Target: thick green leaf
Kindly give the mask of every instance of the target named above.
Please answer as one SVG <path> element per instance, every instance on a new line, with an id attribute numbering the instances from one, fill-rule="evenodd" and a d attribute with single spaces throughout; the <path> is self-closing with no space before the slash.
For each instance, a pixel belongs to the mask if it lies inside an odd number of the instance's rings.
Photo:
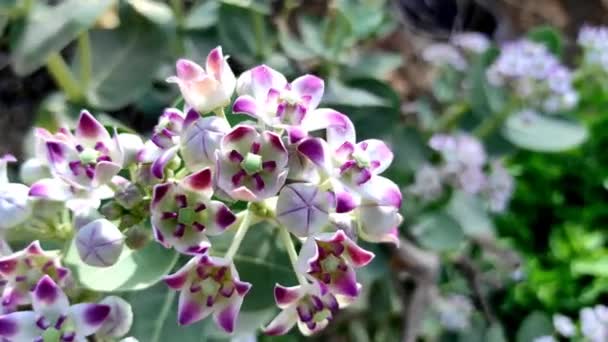
<path id="1" fill-rule="evenodd" d="M 533 41 L 543 44 L 547 47 L 548 50 L 557 56 L 561 56 L 563 52 L 563 39 L 561 35 L 555 28 L 548 26 L 542 26 L 534 29 L 528 33 L 528 38 Z"/>
<path id="2" fill-rule="evenodd" d="M 178 326 L 177 321 L 178 293 L 169 290 L 165 284 L 159 284 L 146 290 L 129 293 L 124 297 L 131 303 L 134 314 L 134 322 L 129 334 L 137 338 L 141 341 L 152 342 L 161 342 L 174 340 L 177 338 L 181 342 L 226 341 L 230 340 L 229 336 L 217 328 L 211 318 L 186 326 Z M 277 309 L 270 308 L 265 310 L 246 312 L 240 313 L 233 337 L 247 336 L 255 332 L 261 326 L 268 323 Z"/>
<path id="3" fill-rule="evenodd" d="M 458 222 L 445 213 L 438 212 L 436 213 L 423 215 L 418 221 L 416 225 L 411 228 L 411 232 L 419 243 L 424 247 L 436 251 L 444 252 L 457 249 L 465 240 L 465 236 Z"/>
<path id="4" fill-rule="evenodd" d="M 371 77 L 380 79 L 384 79 L 394 70 L 400 67 L 403 63 L 403 59 L 400 54 L 387 52 L 368 52 L 360 55 L 348 66 L 343 74 L 345 77 L 352 78 Z"/>
<path id="5" fill-rule="evenodd" d="M 206 29 L 210 28 L 217 24 L 218 16 L 219 3 L 215 1 L 206 1 L 196 6 L 189 12 L 187 16 L 184 24 L 184 28 L 191 30 Z"/>
<path id="6" fill-rule="evenodd" d="M 287 27 L 280 27 L 278 31 L 278 38 L 282 49 L 286 55 L 293 59 L 298 61 L 311 59 L 317 57 L 318 55 L 315 51 L 306 45 L 291 33 Z"/>
<path id="7" fill-rule="evenodd" d="M 575 260 L 572 264 L 572 273 L 579 276 L 582 275 L 590 275 L 598 277 L 603 277 L 608 278 L 608 255 L 601 255 L 597 257 L 590 257 L 583 259 L 579 259 Z"/>
<path id="8" fill-rule="evenodd" d="M 506 342 L 507 340 L 505 336 L 504 330 L 500 323 L 493 323 L 486 331 L 485 337 L 485 341 L 490 342 Z"/>
<path id="9" fill-rule="evenodd" d="M 550 318 L 546 314 L 539 312 L 533 312 L 527 316 L 520 326 L 517 332 L 516 341 L 519 342 L 532 342 L 539 337 L 548 335 L 552 335 L 553 331 L 553 327 Z"/>
<path id="10" fill-rule="evenodd" d="M 473 196 L 462 191 L 454 191 L 446 209 L 447 213 L 459 223 L 464 233 L 472 237 L 481 236 L 494 236 L 494 226 L 492 221 L 488 214 L 484 205 L 479 197 Z"/>
<path id="11" fill-rule="evenodd" d="M 91 0 L 87 1 L 75 0 L 67 0 L 56 6 L 48 6 L 42 1 L 35 1 L 32 11 L 28 15 L 25 28 L 20 37 L 13 54 L 13 66 L 18 75 L 25 75 L 31 73 L 44 64 L 50 54 L 61 50 L 73 40 L 82 32 L 90 28 L 98 17 L 112 4 L 113 0 Z"/>
<path id="12" fill-rule="evenodd" d="M 149 20 L 137 14 L 131 10 L 125 9 L 121 14 L 121 26 L 116 30 L 93 30 L 90 35 L 92 50 L 92 74 L 86 92 L 88 102 L 95 107 L 107 110 L 118 109 L 135 100 L 149 89 L 158 69 L 162 64 L 167 42 L 161 28 Z M 79 66 L 75 65 L 73 70 L 79 70 Z"/>
<path id="13" fill-rule="evenodd" d="M 140 15 L 144 17 L 153 23 L 168 30 L 174 29 L 175 25 L 175 20 L 172 9 L 166 4 L 158 1 L 148 0 L 128 0 L 129 5 Z"/>
<path id="14" fill-rule="evenodd" d="M 323 34 L 320 28 L 319 19 L 311 16 L 307 16 L 303 15 L 298 18 L 298 28 L 302 38 L 303 43 L 311 50 L 315 52 L 318 55 L 323 56 L 326 52 L 326 48 L 323 37 Z"/>
<path id="15" fill-rule="evenodd" d="M 503 134 L 505 138 L 518 147 L 534 151 L 543 152 L 557 152 L 571 149 L 578 146 L 586 140 L 588 136 L 587 128 L 580 124 L 575 122 L 543 115 L 531 116 L 514 115 L 508 118 L 503 128 Z"/>
<path id="16" fill-rule="evenodd" d="M 358 0 L 339 0 L 337 3 L 337 7 L 343 12 L 345 16 L 351 24 L 354 33 L 358 38 L 362 39 L 374 34 L 381 26 L 387 12 L 383 8 L 385 5 L 385 1 L 381 0 L 364 1 Z"/>
<path id="17" fill-rule="evenodd" d="M 272 49 L 271 44 L 273 40 L 270 34 L 269 22 L 263 13 L 253 7 L 244 7 L 223 2 L 219 7 L 218 29 L 220 40 L 226 54 L 232 55 L 246 65 L 253 65 L 261 59 L 269 55 Z"/>
<path id="18" fill-rule="evenodd" d="M 498 48 L 490 48 L 483 54 L 477 57 L 473 60 L 471 70 L 468 76 L 470 79 L 470 88 L 468 92 L 469 99 L 473 114 L 481 118 L 493 115 L 504 110 L 506 100 L 503 88 L 492 86 L 488 81 L 486 75 L 486 71 L 488 67 L 495 59 L 499 52 Z"/>
<path id="19" fill-rule="evenodd" d="M 147 246 L 140 250 L 134 251 L 125 247 L 117 263 L 110 267 L 102 268 L 89 266 L 83 263 L 79 256 L 74 243 L 73 242 L 69 248 L 64 259 L 65 264 L 72 269 L 78 282 L 83 286 L 94 291 L 105 292 L 133 291 L 147 288 L 155 284 L 165 275 L 169 273 L 177 261 L 179 255 L 174 250 L 166 249 L 157 243 L 151 242 Z"/>
<path id="20" fill-rule="evenodd" d="M 240 278 L 245 281 L 252 283 L 252 288 L 246 297 L 243 306 L 243 310 L 248 311 L 264 309 L 275 306 L 273 294 L 274 285 L 278 283 L 288 286 L 294 286 L 297 282 L 288 257 L 278 237 L 276 229 L 264 222 L 251 227 L 247 233 L 234 259 Z M 213 240 L 213 253 L 223 257 L 228 247 L 234 233 L 234 228 Z"/>
<path id="21" fill-rule="evenodd" d="M 326 92 L 323 99 L 323 104 L 329 106 L 334 106 L 339 105 L 356 107 L 387 106 L 388 104 L 386 100 L 366 90 L 346 85 L 337 79 L 330 79 L 326 84 Z"/>

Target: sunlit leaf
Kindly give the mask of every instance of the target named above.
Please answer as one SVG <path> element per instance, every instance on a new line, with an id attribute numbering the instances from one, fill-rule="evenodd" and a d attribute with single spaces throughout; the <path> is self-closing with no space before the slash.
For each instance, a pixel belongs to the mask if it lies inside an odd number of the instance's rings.
<path id="1" fill-rule="evenodd" d="M 13 52 L 13 67 L 19 75 L 29 74 L 44 64 L 50 54 L 62 50 L 82 32 L 90 28 L 98 17 L 105 12 L 113 2 L 112 0 L 92 0 L 88 1 L 74 0 L 66 0 L 55 6 L 48 6 L 42 1 L 34 1 L 34 6 L 27 18 L 25 28 L 21 35 Z"/>
<path id="2" fill-rule="evenodd" d="M 103 109 L 111 110 L 120 108 L 135 100 L 151 87 L 151 83 L 166 54 L 166 41 L 161 29 L 154 23 L 130 10 L 127 9 L 121 12 L 121 26 L 115 30 L 93 30 L 90 35 L 92 51 L 92 75 L 86 91 L 87 100 L 91 105 Z M 78 70 L 78 64 L 73 69 Z"/>
<path id="3" fill-rule="evenodd" d="M 518 147 L 534 151 L 543 152 L 557 152 L 567 150 L 576 147 L 585 141 L 588 136 L 587 128 L 580 124 L 575 122 L 543 115 L 532 116 L 514 115 L 508 118 L 503 128 L 503 134 L 505 138 Z"/>
<path id="4" fill-rule="evenodd" d="M 165 275 L 169 273 L 177 261 L 179 255 L 173 250 L 167 249 L 154 242 L 150 242 L 147 246 L 140 250 L 134 251 L 125 247 L 117 263 L 112 266 L 103 268 L 89 266 L 83 263 L 79 256 L 74 243 L 72 243 L 64 259 L 65 264 L 72 269 L 78 283 L 88 289 L 101 292 L 112 292 L 141 290 L 149 287 L 155 284 Z"/>

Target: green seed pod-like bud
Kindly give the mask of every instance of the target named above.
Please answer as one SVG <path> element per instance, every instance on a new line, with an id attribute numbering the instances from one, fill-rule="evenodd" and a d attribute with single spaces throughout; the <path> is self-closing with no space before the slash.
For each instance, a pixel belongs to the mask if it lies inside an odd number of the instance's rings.
<path id="1" fill-rule="evenodd" d="M 146 246 L 148 242 L 152 240 L 152 236 L 151 231 L 142 225 L 137 225 L 130 228 L 126 233 L 126 245 L 130 248 L 134 250 L 140 249 Z"/>
<path id="2" fill-rule="evenodd" d="M 116 220 L 120 218 L 123 214 L 124 211 L 122 207 L 115 201 L 110 201 L 102 205 L 99 212 L 109 220 Z"/>

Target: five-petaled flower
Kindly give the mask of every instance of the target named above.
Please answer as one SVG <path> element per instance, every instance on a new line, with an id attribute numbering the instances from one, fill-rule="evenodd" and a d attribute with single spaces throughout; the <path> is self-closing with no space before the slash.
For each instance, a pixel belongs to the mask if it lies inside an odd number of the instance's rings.
<path id="1" fill-rule="evenodd" d="M 16 342 L 29 341 L 39 342 L 48 341 L 74 342 L 79 341 L 85 341 L 87 336 L 94 334 L 101 326 L 110 313 L 110 306 L 101 304 L 84 303 L 76 304 L 71 306 L 66 295 L 50 276 L 45 275 L 37 283 L 31 293 L 33 311 L 19 311 L 0 316 L 0 335 L 4 341 Z"/>
<path id="2" fill-rule="evenodd" d="M 0 275 L 3 283 L 5 283 L 4 293 L 2 295 L 2 311 L 6 312 L 14 310 L 17 306 L 31 303 L 30 290 L 42 276 L 47 275 L 53 278 L 60 286 L 65 287 L 71 286 L 72 282 L 71 274 L 69 269 L 61 266 L 58 258 L 44 251 L 41 247 L 39 241 L 34 241 L 24 249 L 7 256 L 0 258 Z"/>
<path id="3" fill-rule="evenodd" d="M 216 47 L 207 56 L 205 69 L 190 60 L 182 59 L 178 60 L 176 64 L 177 76 L 168 77 L 167 82 L 173 83 L 177 83 L 186 103 L 200 113 L 204 114 L 225 106 L 229 104 L 236 85 L 236 79 L 222 52 L 221 47 Z"/>
<path id="4" fill-rule="evenodd" d="M 336 296 L 333 294 L 322 284 L 314 283 L 289 287 L 285 287 L 279 284 L 275 284 L 274 295 L 276 304 L 282 310 L 264 329 L 264 333 L 268 335 L 282 335 L 287 333 L 297 323 L 300 330 L 304 335 L 311 335 L 320 331 L 325 328 L 339 310 L 345 304 L 339 302 Z"/>
<path id="5" fill-rule="evenodd" d="M 356 280 L 356 273 L 354 268 L 359 268 L 368 264 L 373 259 L 374 254 L 360 247 L 345 234 L 343 230 L 339 230 L 334 233 L 322 233 L 315 236 L 309 237 L 303 245 L 298 258 L 297 271 L 307 275 L 307 277 L 328 287 L 332 293 L 349 297 L 356 297 L 359 293 L 360 286 Z"/>
<path id="6" fill-rule="evenodd" d="M 192 254 L 198 254 L 206 252 L 210 245 L 206 235 L 219 235 L 237 219 L 224 203 L 210 199 L 213 193 L 211 171 L 209 167 L 192 174 L 178 182 L 172 182 L 156 185 L 153 192 L 151 205 L 152 221 L 155 239 L 166 247 L 173 247 L 181 253 Z"/>
<path id="7" fill-rule="evenodd" d="M 221 140 L 221 147 L 217 154 L 217 186 L 233 199 L 248 201 L 259 201 L 276 195 L 285 181 L 287 174 L 288 153 L 280 137 L 275 133 L 268 131 L 260 133 L 253 127 L 245 125 L 238 125 Z"/>
<path id="8" fill-rule="evenodd" d="M 113 138 L 101 123 L 96 120 L 88 111 L 82 110 L 74 134 L 64 128 L 54 135 L 43 129 L 37 129 L 37 138 L 43 141 L 45 148 L 46 158 L 54 177 L 50 179 L 44 179 L 32 185 L 30 189 L 30 196 L 39 197 L 63 201 L 76 197 L 85 197 L 97 200 L 112 197 L 112 190 L 107 186 L 123 167 L 124 155 L 116 133 Z"/>
<path id="9" fill-rule="evenodd" d="M 191 324 L 213 314 L 213 319 L 220 328 L 229 333 L 234 331 L 238 316 L 244 297 L 251 288 L 251 284 L 240 280 L 236 268 L 231 261 L 221 258 L 204 255 L 192 257 L 188 263 L 175 273 L 165 277 L 165 281 L 171 289 L 180 290 L 178 313 L 178 324 L 183 325 Z"/>

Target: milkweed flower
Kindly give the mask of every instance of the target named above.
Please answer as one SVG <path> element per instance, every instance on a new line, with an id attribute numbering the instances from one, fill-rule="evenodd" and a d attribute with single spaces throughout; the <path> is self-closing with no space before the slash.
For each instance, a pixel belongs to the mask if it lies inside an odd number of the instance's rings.
<path id="1" fill-rule="evenodd" d="M 220 149 L 217 153 L 217 165 L 216 170 L 217 186 L 232 198 L 237 200 L 254 201 L 259 201 L 276 195 L 281 187 L 285 182 L 287 174 L 288 152 L 279 136 L 275 133 L 269 131 L 257 132 L 254 127 L 246 125 L 237 125 L 221 140 Z"/>
<path id="2" fill-rule="evenodd" d="M 87 110 L 81 112 L 74 134 L 66 129 L 61 129 L 55 136 L 43 129 L 38 129 L 37 134 L 44 144 L 47 161 L 54 177 L 50 179 L 43 179 L 32 185 L 30 189 L 30 196 L 61 201 L 82 197 L 93 200 L 91 206 L 98 206 L 98 200 L 111 197 L 113 193 L 108 185 L 123 167 L 124 157 L 123 151 L 116 134 L 112 138 L 103 125 L 96 120 Z"/>
<path id="3" fill-rule="evenodd" d="M 345 234 L 341 229 L 334 233 L 322 233 L 308 238 L 303 245 L 298 258 L 298 264 L 295 269 L 313 280 L 329 288 L 332 293 L 350 297 L 356 297 L 359 293 L 360 286 L 357 282 L 355 268 L 359 268 L 368 264 L 373 259 L 374 254 L 361 248 Z"/>
<path id="4" fill-rule="evenodd" d="M 454 34 L 450 38 L 451 43 L 467 52 L 478 54 L 484 53 L 490 46 L 490 42 L 488 38 L 483 34 L 476 32 L 463 32 Z"/>
<path id="5" fill-rule="evenodd" d="M 240 280 L 236 268 L 231 261 L 221 258 L 204 255 L 192 257 L 188 263 L 175 273 L 165 277 L 164 281 L 171 289 L 180 291 L 178 310 L 178 324 L 183 325 L 192 324 L 211 315 L 218 326 L 228 333 L 232 333 L 236 325 L 237 319 L 244 297 L 251 288 L 251 284 Z"/>
<path id="6" fill-rule="evenodd" d="M 175 108 L 168 108 L 164 112 L 154 129 L 154 133 L 152 137 L 137 154 L 138 162 L 151 164 L 151 172 L 157 179 L 163 179 L 166 166 L 174 159 L 179 152 L 188 170 L 197 171 L 206 167 L 214 167 L 216 162 L 215 153 L 223 136 L 229 131 L 230 127 L 226 120 L 215 116 L 203 117 L 194 109 L 188 108 L 183 112 Z"/>
<path id="7" fill-rule="evenodd" d="M 85 303 L 76 304 L 71 306 L 66 295 L 50 276 L 44 275 L 36 284 L 31 293 L 33 311 L 19 311 L 0 316 L 0 336 L 6 341 L 16 342 L 25 341 L 41 341 L 45 340 L 62 341 L 83 341 L 98 330 L 110 313 L 110 306 L 101 304 Z"/>
<path id="8" fill-rule="evenodd" d="M 429 46 L 424 49 L 422 56 L 425 61 L 437 67 L 441 67 L 448 66 L 458 71 L 464 71 L 468 67 L 468 63 L 462 54 L 452 45 L 444 43 L 437 43 Z"/>
<path id="9" fill-rule="evenodd" d="M 207 56 L 205 68 L 187 59 L 181 59 L 177 61 L 176 66 L 177 75 L 168 78 L 166 82 L 179 84 L 178 85 L 186 103 L 200 113 L 204 114 L 215 110 L 224 107 L 229 104 L 236 85 L 236 79 L 222 52 L 221 47 L 215 47 Z"/>
<path id="10" fill-rule="evenodd" d="M 210 246 L 207 235 L 219 235 L 236 220 L 235 216 L 222 201 L 210 200 L 213 193 L 211 169 L 207 168 L 190 175 L 177 182 L 172 182 L 156 185 L 153 192 L 151 205 L 152 223 L 156 241 L 168 248 L 173 247 L 181 253 L 192 254 L 204 253 Z"/>
<path id="11" fill-rule="evenodd" d="M 337 297 L 333 294 L 322 284 L 315 283 L 289 287 L 285 287 L 279 284 L 275 284 L 274 293 L 275 301 L 278 307 L 282 310 L 264 329 L 264 333 L 268 335 L 284 335 L 297 324 L 299 329 L 303 334 L 308 336 L 316 333 L 324 329 L 334 317 L 341 307 L 345 306 L 345 303 L 340 303 Z"/>
<path id="12" fill-rule="evenodd" d="M 11 311 L 20 305 L 31 304 L 30 290 L 42 276 L 48 275 L 58 284 L 63 287 L 69 287 L 73 284 L 70 270 L 62 266 L 58 257 L 52 255 L 42 249 L 38 241 L 34 241 L 22 250 L 0 258 L 0 276 L 5 284 L 4 291 L 2 295 L 2 307 L 4 312 Z"/>

